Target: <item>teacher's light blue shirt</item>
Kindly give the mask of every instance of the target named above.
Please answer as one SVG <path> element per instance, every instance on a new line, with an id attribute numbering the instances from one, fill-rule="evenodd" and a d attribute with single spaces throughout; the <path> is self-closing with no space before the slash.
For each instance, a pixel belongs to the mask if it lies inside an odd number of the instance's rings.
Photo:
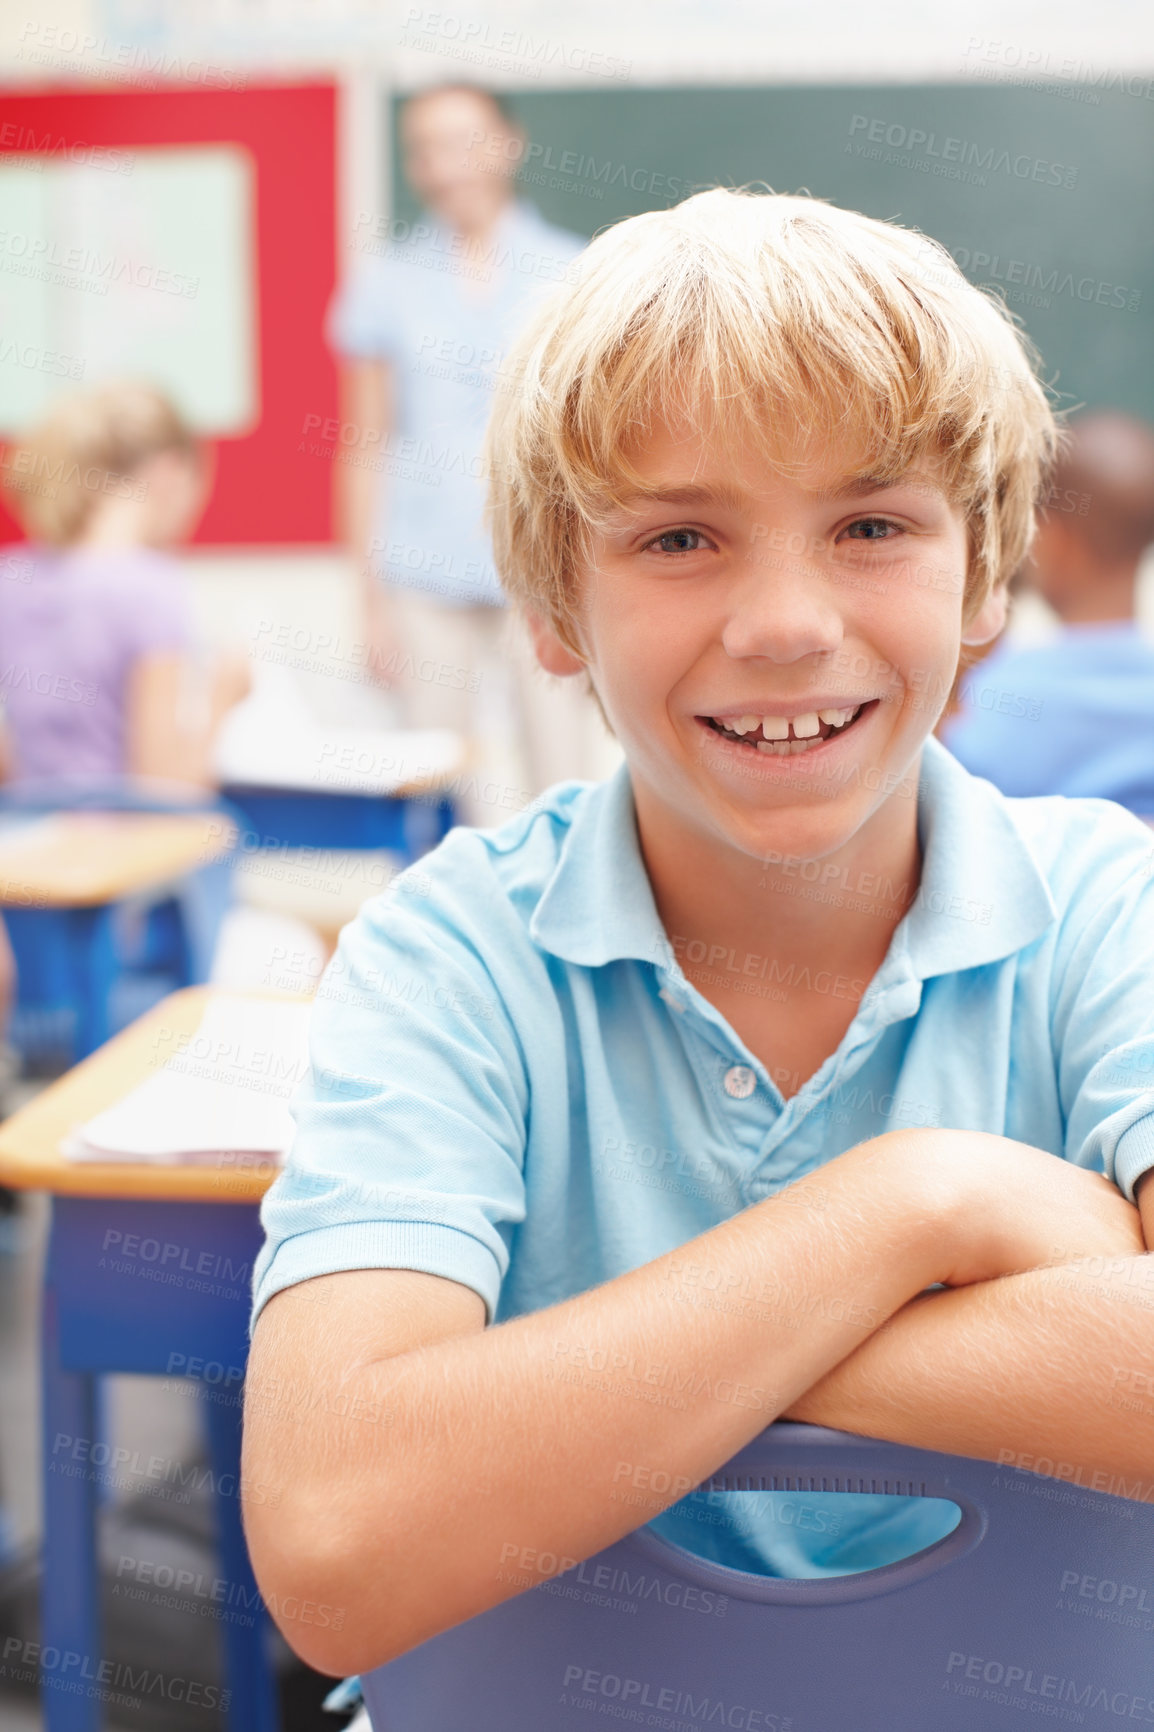
<path id="1" fill-rule="evenodd" d="M 1110 801 L 1006 798 L 928 738 L 919 778 L 890 797 L 917 797 L 923 882 L 838 1048 L 788 1101 L 719 1011 L 688 982 L 659 920 L 639 849 L 627 765 L 605 784 L 563 783 L 497 830 L 457 829 L 347 926 L 319 991 L 312 1028 L 313 1076 L 295 1101 L 296 1145 L 262 1207 L 267 1240 L 255 1270 L 256 1309 L 285 1286 L 334 1271 L 397 1266 L 448 1277 L 475 1289 L 496 1322 L 554 1304 L 665 1254 L 861 1141 L 901 1125 L 940 1126 L 1003 1134 L 1111 1176 L 1127 1196 L 1154 1158 L 1154 836 Z M 791 1576 L 849 1572 L 927 1544 L 948 1530 L 939 1506 L 868 1498 L 807 1499 L 815 1514 L 800 1526 L 766 1493 L 768 1516 L 756 1536 L 715 1510 L 707 1523 L 685 1505 L 661 1517 L 662 1530 L 727 1562 Z M 751 987 L 771 981 L 775 895 L 767 886 L 764 923 L 749 938 Z M 617 1373 L 676 1401 L 679 1367 L 635 1366 Z M 806 869 L 786 876 L 798 895 L 831 895 Z M 859 884 L 848 891 L 867 899 L 885 888 Z M 852 991 L 835 976 L 814 990 Z"/>
<path id="2" fill-rule="evenodd" d="M 443 605 L 504 603 L 483 521 L 485 490 L 479 450 L 494 395 L 511 384 L 507 353 L 533 307 L 550 288 L 574 279 L 575 261 L 587 243 L 581 237 L 546 222 L 530 203 L 510 203 L 481 254 L 466 258 L 460 236 L 426 212 L 416 222 L 361 228 L 356 243 L 364 255 L 330 308 L 327 330 L 330 344 L 347 357 L 382 360 L 392 368 L 395 424 L 382 445 L 347 433 L 336 460 L 365 465 L 377 474 L 377 506 L 372 552 L 375 569 L 389 584 L 417 591 Z"/>

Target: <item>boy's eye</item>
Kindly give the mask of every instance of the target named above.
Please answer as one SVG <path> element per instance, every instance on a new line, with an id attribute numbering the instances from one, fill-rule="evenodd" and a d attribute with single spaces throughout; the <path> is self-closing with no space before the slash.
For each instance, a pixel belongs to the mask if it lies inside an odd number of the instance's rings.
<path id="1" fill-rule="evenodd" d="M 857 520 L 848 526 L 844 533 L 848 538 L 875 541 L 891 539 L 894 532 L 899 533 L 901 526 L 890 520 L 878 517 L 870 517 Z"/>
<path id="2" fill-rule="evenodd" d="M 704 543 L 705 539 L 702 532 L 688 528 L 676 528 L 665 532 L 646 544 L 646 549 L 655 549 L 664 553 L 676 554 L 697 551 Z"/>

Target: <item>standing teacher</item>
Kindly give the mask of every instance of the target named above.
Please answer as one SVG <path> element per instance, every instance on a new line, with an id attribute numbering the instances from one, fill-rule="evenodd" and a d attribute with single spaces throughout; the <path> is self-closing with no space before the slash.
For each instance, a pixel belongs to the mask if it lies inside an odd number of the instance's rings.
<path id="1" fill-rule="evenodd" d="M 361 577 L 361 617 L 378 675 L 398 694 L 407 727 L 452 727 L 471 741 L 471 769 L 462 780 L 459 805 L 468 824 L 497 825 L 552 782 L 574 776 L 601 778 L 617 763 L 616 749 L 581 681 L 559 681 L 538 668 L 523 623 L 506 607 L 483 522 L 485 487 L 479 449 L 494 393 L 508 383 L 502 365 L 519 325 L 544 293 L 573 276 L 584 239 L 546 222 L 533 207 L 515 197 L 513 180 L 526 138 L 497 98 L 480 88 L 453 83 L 412 95 L 401 114 L 405 174 L 424 211 L 417 224 L 395 224 L 339 291 L 330 310 L 327 335 L 344 362 L 344 411 L 362 430 L 361 448 L 383 453 L 374 468 L 343 465 L 345 531 Z"/>

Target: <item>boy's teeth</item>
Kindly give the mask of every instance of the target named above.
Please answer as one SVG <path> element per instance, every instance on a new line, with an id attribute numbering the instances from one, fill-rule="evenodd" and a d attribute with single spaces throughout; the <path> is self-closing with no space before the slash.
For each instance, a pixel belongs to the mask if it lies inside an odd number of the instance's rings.
<path id="1" fill-rule="evenodd" d="M 760 731 L 761 737 L 750 742 L 760 750 L 783 755 L 807 749 L 811 744 L 821 744 L 823 726 L 837 730 L 845 727 L 856 714 L 859 706 L 843 709 L 829 708 L 796 716 L 791 719 L 780 716 L 748 714 L 716 724 L 729 733 L 742 738 Z"/>

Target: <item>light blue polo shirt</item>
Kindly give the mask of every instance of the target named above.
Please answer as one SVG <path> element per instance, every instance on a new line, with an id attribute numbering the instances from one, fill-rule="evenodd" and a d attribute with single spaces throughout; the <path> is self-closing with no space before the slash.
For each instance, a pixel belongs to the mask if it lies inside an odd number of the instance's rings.
<path id="1" fill-rule="evenodd" d="M 297 1093 L 295 1148 L 262 1207 L 267 1241 L 255 1268 L 256 1309 L 282 1287 L 329 1272 L 385 1266 L 427 1271 L 473 1287 L 498 1322 L 557 1303 L 670 1251 L 863 1140 L 905 1124 L 1005 1134 L 1111 1176 L 1127 1196 L 1154 1158 L 1154 835 L 1116 804 L 1095 799 L 1009 798 L 970 774 L 932 737 L 925 743 L 917 793 L 923 883 L 838 1048 L 788 1101 L 761 1062 L 685 976 L 659 921 L 639 849 L 627 765 L 604 784 L 562 783 L 496 830 L 457 829 L 346 926 L 319 991 L 312 1028 L 313 1078 Z M 941 1506 L 843 1496 L 806 1526 L 772 1514 L 786 1494 L 765 1494 L 770 1515 L 754 1537 L 740 1519 L 680 1506 L 657 1525 L 725 1561 L 790 1576 L 862 1569 L 941 1537 Z M 676 1402 L 680 1367 L 644 1365 L 616 1373 Z M 749 951 L 772 958 L 775 893 L 767 884 L 764 927 L 750 934 Z M 800 894 L 824 894 L 799 868 L 787 878 Z"/>
<path id="2" fill-rule="evenodd" d="M 551 287 L 574 279 L 575 261 L 587 243 L 581 237 L 546 222 L 530 203 L 517 200 L 508 206 L 481 255 L 466 259 L 460 236 L 425 211 L 416 222 L 357 230 L 362 257 L 333 302 L 326 327 L 330 344 L 347 357 L 382 359 L 391 367 L 395 392 L 394 427 L 383 444 L 360 447 L 354 435 L 338 454 L 340 461 L 364 464 L 377 474 L 373 562 L 378 574 L 392 585 L 420 592 L 435 604 L 504 604 L 483 519 L 485 488 L 480 455 L 482 436 L 496 394 L 511 385 L 507 353 L 532 308 Z"/>

